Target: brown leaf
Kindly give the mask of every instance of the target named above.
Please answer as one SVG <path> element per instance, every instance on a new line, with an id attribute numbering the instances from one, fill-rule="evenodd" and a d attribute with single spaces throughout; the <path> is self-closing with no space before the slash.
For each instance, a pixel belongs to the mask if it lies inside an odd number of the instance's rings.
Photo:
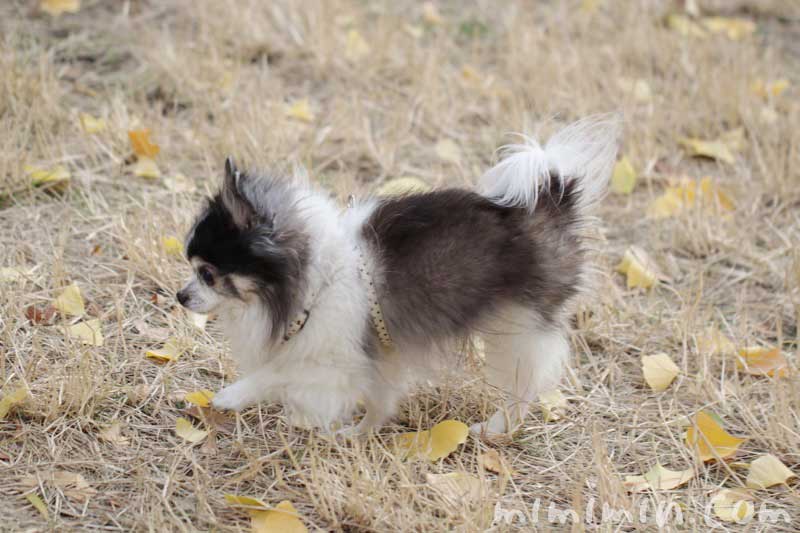
<path id="1" fill-rule="evenodd" d="M 51 305 L 43 308 L 33 305 L 31 305 L 26 308 L 25 315 L 30 322 L 34 324 L 39 324 L 50 325 L 54 322 L 53 320 L 57 309 Z"/>
<path id="2" fill-rule="evenodd" d="M 516 473 L 509 466 L 507 462 L 496 449 L 488 449 L 485 453 L 481 454 L 478 459 L 480 465 L 483 469 L 506 476 L 511 476 Z"/>
<path id="3" fill-rule="evenodd" d="M 231 434 L 235 427 L 234 420 L 224 413 L 217 411 L 211 407 L 201 407 L 195 405 L 183 411 L 186 415 L 202 421 L 208 428 L 227 434 Z"/>

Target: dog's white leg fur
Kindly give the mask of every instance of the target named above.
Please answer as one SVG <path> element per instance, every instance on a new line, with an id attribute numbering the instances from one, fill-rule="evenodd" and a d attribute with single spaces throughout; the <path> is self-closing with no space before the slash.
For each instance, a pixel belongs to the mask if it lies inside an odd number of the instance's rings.
<path id="1" fill-rule="evenodd" d="M 501 390 L 505 398 L 505 406 L 493 414 L 486 422 L 475 424 L 470 428 L 473 433 L 486 435 L 510 433 L 517 429 L 523 422 L 530 404 L 541 393 L 557 385 L 563 372 L 563 368 L 569 353 L 569 345 L 563 328 L 543 324 L 535 318 L 522 322 L 519 317 L 531 314 L 519 309 L 516 318 L 495 321 L 484 337 L 486 363 L 485 370 L 488 383 Z M 513 317 L 515 313 L 508 313 L 506 317 Z"/>

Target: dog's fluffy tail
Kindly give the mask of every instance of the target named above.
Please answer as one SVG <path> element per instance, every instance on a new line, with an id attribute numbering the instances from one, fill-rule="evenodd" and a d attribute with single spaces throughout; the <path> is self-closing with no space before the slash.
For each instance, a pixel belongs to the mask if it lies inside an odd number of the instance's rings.
<path id="1" fill-rule="evenodd" d="M 566 127 L 554 135 L 542 146 L 536 139 L 522 135 L 523 143 L 507 145 L 500 149 L 501 160 L 481 177 L 480 186 L 483 195 L 500 205 L 525 207 L 533 211 L 541 194 L 550 194 L 565 190 L 566 185 L 577 193 L 577 203 L 580 210 L 584 210 L 602 198 L 606 191 L 609 178 L 616 158 L 621 123 L 620 114 L 606 114 L 587 117 Z"/>

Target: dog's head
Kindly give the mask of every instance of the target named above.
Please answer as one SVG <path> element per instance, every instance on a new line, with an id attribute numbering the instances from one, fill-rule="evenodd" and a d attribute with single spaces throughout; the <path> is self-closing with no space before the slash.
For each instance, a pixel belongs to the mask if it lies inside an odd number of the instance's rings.
<path id="1" fill-rule="evenodd" d="M 286 183 L 271 178 L 251 176 L 237 169 L 230 156 L 226 161 L 223 182 L 220 190 L 207 204 L 188 234 L 186 247 L 187 257 L 195 272 L 190 280 L 177 294 L 178 301 L 188 309 L 199 313 L 222 312 L 229 306 L 264 305 L 272 317 L 274 327 L 286 319 L 292 305 L 291 299 L 303 277 L 307 254 L 307 239 L 300 220 L 293 208 L 295 201 L 293 188 Z"/>

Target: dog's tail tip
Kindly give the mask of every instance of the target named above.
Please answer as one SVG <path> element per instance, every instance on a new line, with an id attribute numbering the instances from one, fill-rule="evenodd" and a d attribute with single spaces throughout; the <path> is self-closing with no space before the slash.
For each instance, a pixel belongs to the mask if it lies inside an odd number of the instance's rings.
<path id="1" fill-rule="evenodd" d="M 523 207 L 534 210 L 540 194 L 551 192 L 553 186 L 564 191 L 564 186 L 574 180 L 580 208 L 585 209 L 598 201 L 604 196 L 616 158 L 623 118 L 619 112 L 590 116 L 569 125 L 556 133 L 543 146 L 534 138 L 522 135 L 523 142 L 505 146 L 500 149 L 501 160 L 483 175 L 480 181 L 480 187 L 483 195 L 501 205 Z M 551 182 L 559 179 L 559 183 Z"/>

